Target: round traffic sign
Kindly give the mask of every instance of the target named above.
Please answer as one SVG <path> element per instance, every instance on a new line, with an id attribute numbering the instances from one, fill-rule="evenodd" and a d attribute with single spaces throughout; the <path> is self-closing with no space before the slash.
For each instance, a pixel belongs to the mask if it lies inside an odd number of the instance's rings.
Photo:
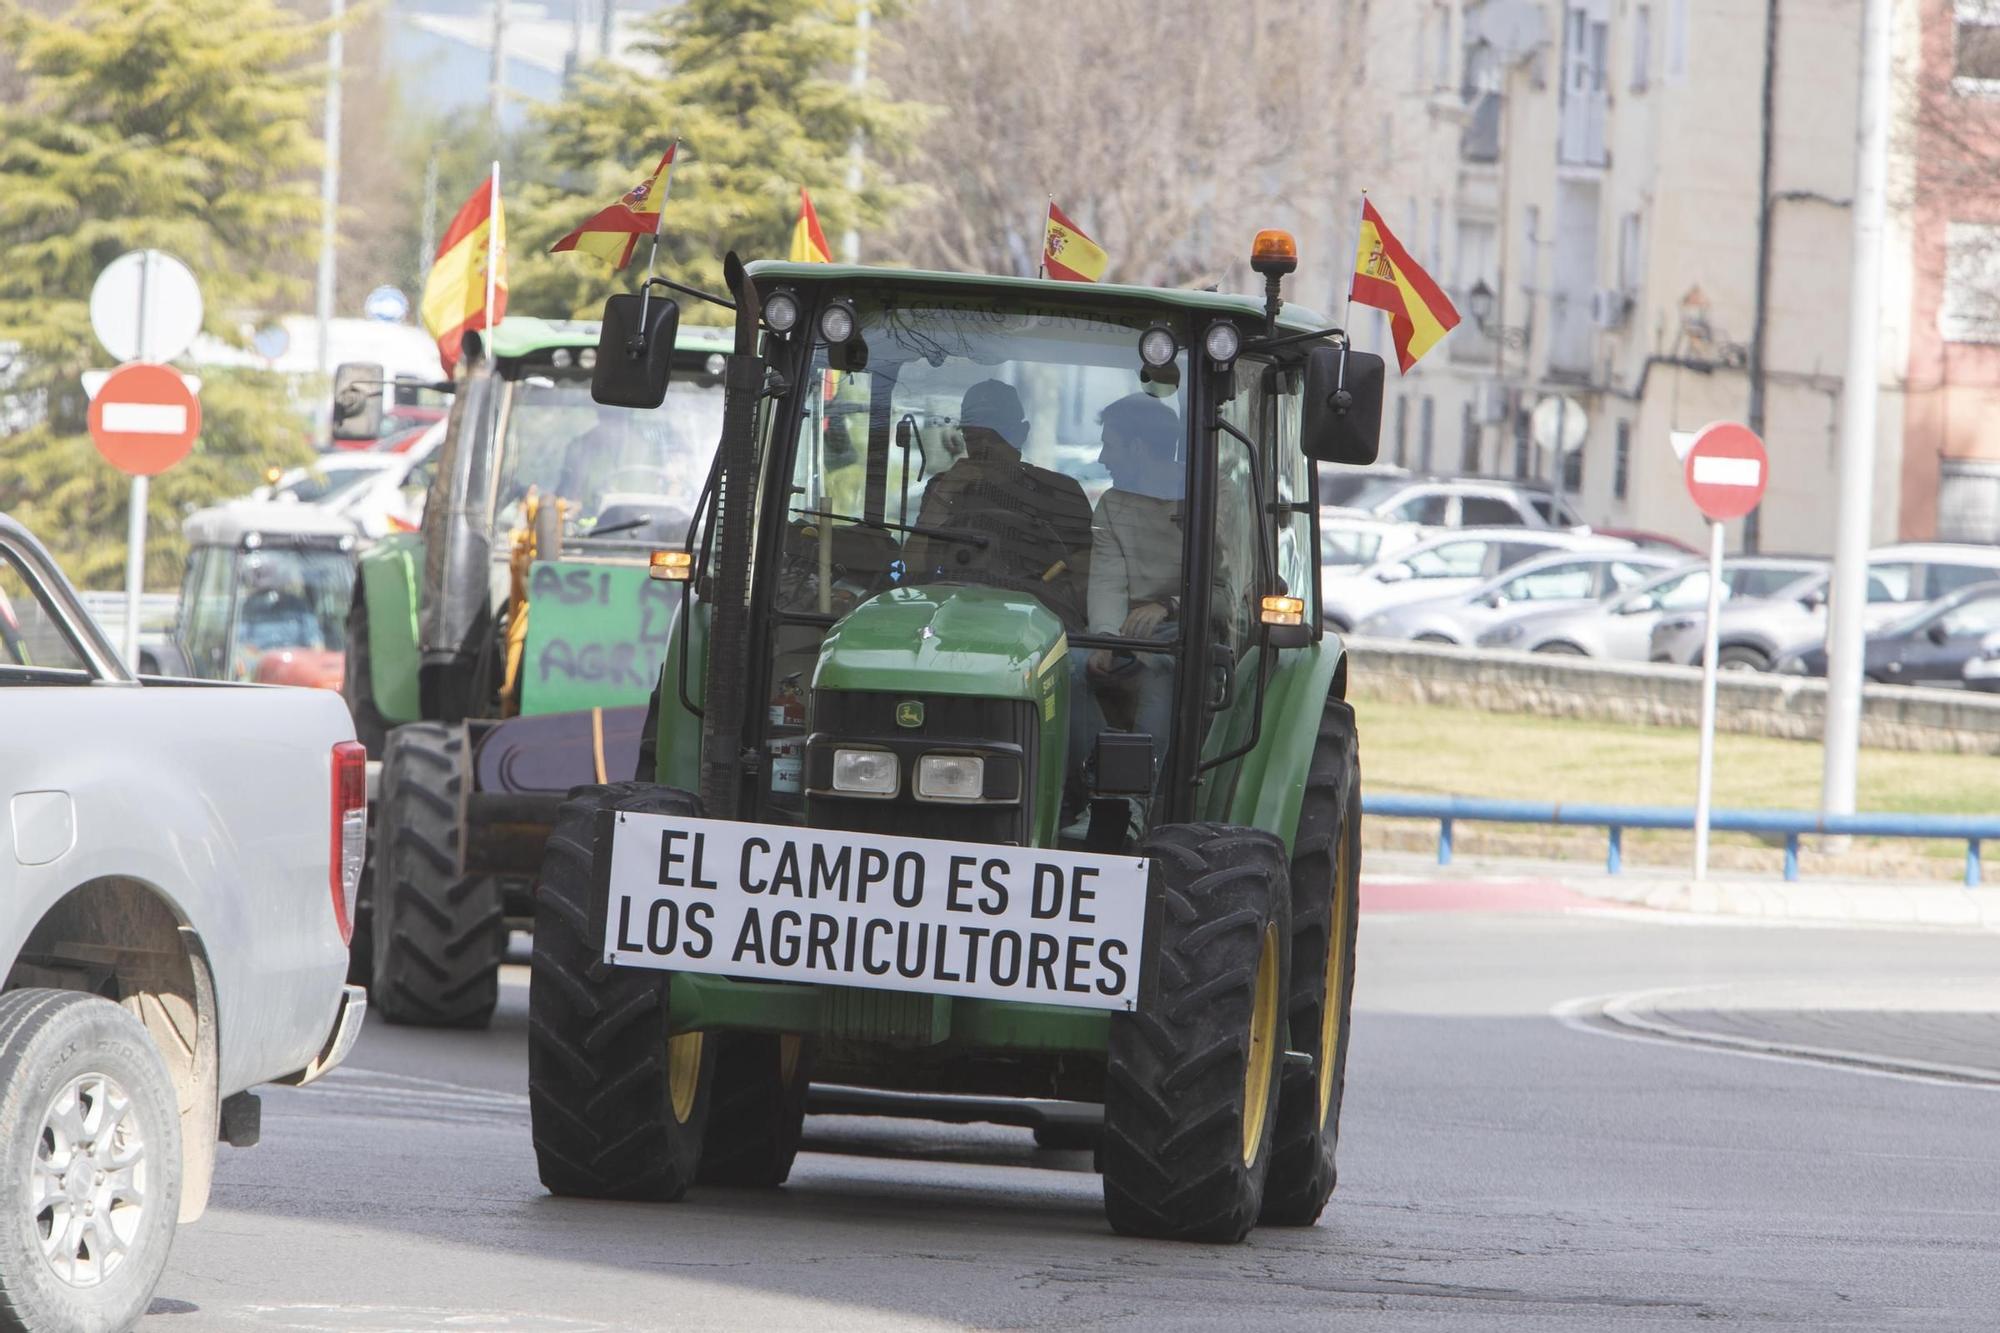
<path id="1" fill-rule="evenodd" d="M 1763 496 L 1768 480 L 1768 459 L 1762 442 L 1756 434 L 1739 423 L 1713 423 L 1698 433 L 1684 460 L 1684 477 L 1691 497 L 1704 515 L 1716 523 L 1741 518 L 1757 507 Z"/>
<path id="2" fill-rule="evenodd" d="M 363 313 L 368 319 L 389 323 L 399 323 L 407 317 L 410 307 L 409 299 L 395 286 L 383 285 L 370 291 L 363 302 Z"/>
<path id="3" fill-rule="evenodd" d="M 164 471 L 188 455 L 201 426 L 200 402 L 176 370 L 153 363 L 133 362 L 120 367 L 110 375 L 89 404 L 88 427 L 94 443 L 106 460 L 130 476 L 153 476 Z"/>
<path id="4" fill-rule="evenodd" d="M 158 250 L 129 251 L 107 265 L 94 284 L 89 305 L 93 330 L 104 347 L 120 362 L 140 360 L 168 362 L 186 351 L 202 327 L 203 307 L 198 284 L 187 266 L 172 256 Z"/>

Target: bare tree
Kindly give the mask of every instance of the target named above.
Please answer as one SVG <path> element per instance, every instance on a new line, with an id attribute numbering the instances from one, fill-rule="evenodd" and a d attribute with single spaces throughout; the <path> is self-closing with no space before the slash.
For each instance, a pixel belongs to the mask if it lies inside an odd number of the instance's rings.
<path id="1" fill-rule="evenodd" d="M 1349 8 L 1311 0 L 1090 0 L 928 0 L 893 27 L 883 74 L 899 94 L 940 107 L 910 175 L 931 185 L 929 203 L 905 218 L 896 255 L 917 265 L 1031 275 L 1038 265 L 1044 211 L 1049 196 L 1110 252 L 1109 280 L 1164 285 L 1245 285 L 1249 237 L 1261 225 L 1306 225 L 1344 207 L 1337 132 L 1344 87 L 1338 63 Z"/>

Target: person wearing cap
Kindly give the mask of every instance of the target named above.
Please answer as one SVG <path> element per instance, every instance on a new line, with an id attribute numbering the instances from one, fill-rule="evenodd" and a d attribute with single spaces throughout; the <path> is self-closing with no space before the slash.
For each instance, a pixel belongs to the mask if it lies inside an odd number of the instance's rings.
<path id="1" fill-rule="evenodd" d="M 1030 429 L 1016 388 L 1000 380 L 984 380 L 969 388 L 962 399 L 959 426 L 967 452 L 926 487 L 917 526 L 986 537 L 991 545 L 981 549 L 945 536 L 912 535 L 906 556 L 912 582 L 956 578 L 976 583 L 981 569 L 1005 574 L 1009 581 L 1034 588 L 1039 599 L 1074 632 L 1084 628 L 1092 536 L 1090 504 L 1076 479 L 1023 461 L 1021 451 Z"/>

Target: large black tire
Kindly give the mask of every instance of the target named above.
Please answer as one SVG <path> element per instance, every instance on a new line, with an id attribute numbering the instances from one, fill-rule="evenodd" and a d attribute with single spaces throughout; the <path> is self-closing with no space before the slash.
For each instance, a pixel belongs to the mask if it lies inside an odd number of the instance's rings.
<path id="1" fill-rule="evenodd" d="M 464 874 L 464 844 L 470 776 L 465 727 L 422 721 L 390 731 L 379 782 L 378 827 L 371 883 L 373 960 L 370 1008 L 388 1022 L 417 1026 L 479 1028 L 488 1025 L 496 1003 L 505 932 L 501 888 L 496 878 Z"/>
<path id="2" fill-rule="evenodd" d="M 669 975 L 659 970 L 608 966 L 588 912 L 596 815 L 610 808 L 694 817 L 700 805 L 692 795 L 651 784 L 624 783 L 578 788 L 559 810 L 536 884 L 530 1003 L 529 1086 L 532 1133 L 541 1181 L 555 1195 L 668 1202 L 682 1197 L 700 1168 L 717 1045 L 700 1034 L 670 1039 L 668 1028 Z"/>
<path id="3" fill-rule="evenodd" d="M 1243 1239 L 1258 1217 L 1271 1159 L 1285 1037 L 1283 1015 L 1290 936 L 1290 897 L 1283 843 L 1274 835 L 1254 829 L 1207 823 L 1161 826 L 1140 843 L 1139 853 L 1152 859 L 1151 893 L 1157 909 L 1137 1012 L 1114 1016 L 1110 1033 L 1102 1160 L 1106 1211 L 1112 1227 L 1121 1234 L 1229 1244 Z"/>
<path id="4" fill-rule="evenodd" d="M 800 1145 L 812 1059 L 811 1045 L 798 1036 L 733 1032 L 711 1038 L 716 1051 L 708 1120 L 697 1180 L 703 1184 L 769 1189 L 785 1183 Z"/>
<path id="5" fill-rule="evenodd" d="M 351 714 L 357 739 L 365 747 L 370 758 L 382 759 L 390 724 L 377 707 L 373 695 L 371 668 L 372 659 L 367 604 L 361 579 L 357 575 L 348 616 L 347 642 L 341 692 Z"/>
<path id="6" fill-rule="evenodd" d="M 1293 844 L 1290 878 L 1292 901 L 1292 967 L 1288 1022 L 1290 1049 L 1310 1055 L 1311 1067 L 1286 1065 L 1282 1076 L 1274 1151 L 1260 1222 L 1303 1227 L 1316 1221 L 1335 1186 L 1338 1127 L 1348 1049 L 1358 913 L 1361 809 L 1357 730 L 1353 710 L 1345 701 L 1329 697 L 1324 705 Z"/>
<path id="7" fill-rule="evenodd" d="M 171 1248 L 180 1202 L 182 1160 L 178 1102 L 163 1055 L 136 1017 L 108 1000 L 79 992 L 25 988 L 0 996 L 0 1329 L 108 1333 L 129 1328 L 144 1314 Z M 114 1095 L 98 1079 L 114 1084 L 128 1102 L 115 1124 L 105 1122 Z M 41 1210 L 35 1208 L 37 1178 L 62 1191 Z M 126 1243 L 121 1253 L 102 1241 L 102 1227 Z"/>

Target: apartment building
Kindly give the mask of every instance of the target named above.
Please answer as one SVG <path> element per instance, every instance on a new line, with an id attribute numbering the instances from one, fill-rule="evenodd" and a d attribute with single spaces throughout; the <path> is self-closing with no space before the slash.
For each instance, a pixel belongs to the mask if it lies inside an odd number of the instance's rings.
<path id="1" fill-rule="evenodd" d="M 1700 538 L 1701 522 L 1684 494 L 1676 443 L 1712 420 L 1745 420 L 1762 429 L 1772 460 L 1770 489 L 1758 515 L 1732 527 L 1731 546 L 1772 550 L 1829 551 L 1846 335 L 1860 23 L 1860 0 L 1372 0 L 1358 9 L 1371 55 L 1363 80 L 1380 115 L 1379 132 L 1352 165 L 1395 230 L 1454 296 L 1465 321 L 1440 350 L 1390 389 L 1384 458 L 1411 467 L 1556 479 L 1589 522 Z M 1921 535 L 1926 506 L 1903 496 L 1903 485 L 1931 484 L 1904 463 L 1904 432 L 1927 427 L 1901 393 L 1914 354 L 1935 351 L 1911 331 L 1939 296 L 1915 277 L 1913 214 L 1904 206 L 1893 229 L 1892 294 L 1883 323 L 1883 429 L 1877 452 L 1875 540 Z M 1955 0 L 1909 0 L 1898 40 L 1915 49 L 1918 4 L 1950 10 Z M 1386 330 L 1356 319 L 1361 345 L 1386 345 Z M 1957 413 L 1959 400 L 1932 395 L 1930 411 Z M 2000 359 L 2000 333 L 1979 353 Z"/>

